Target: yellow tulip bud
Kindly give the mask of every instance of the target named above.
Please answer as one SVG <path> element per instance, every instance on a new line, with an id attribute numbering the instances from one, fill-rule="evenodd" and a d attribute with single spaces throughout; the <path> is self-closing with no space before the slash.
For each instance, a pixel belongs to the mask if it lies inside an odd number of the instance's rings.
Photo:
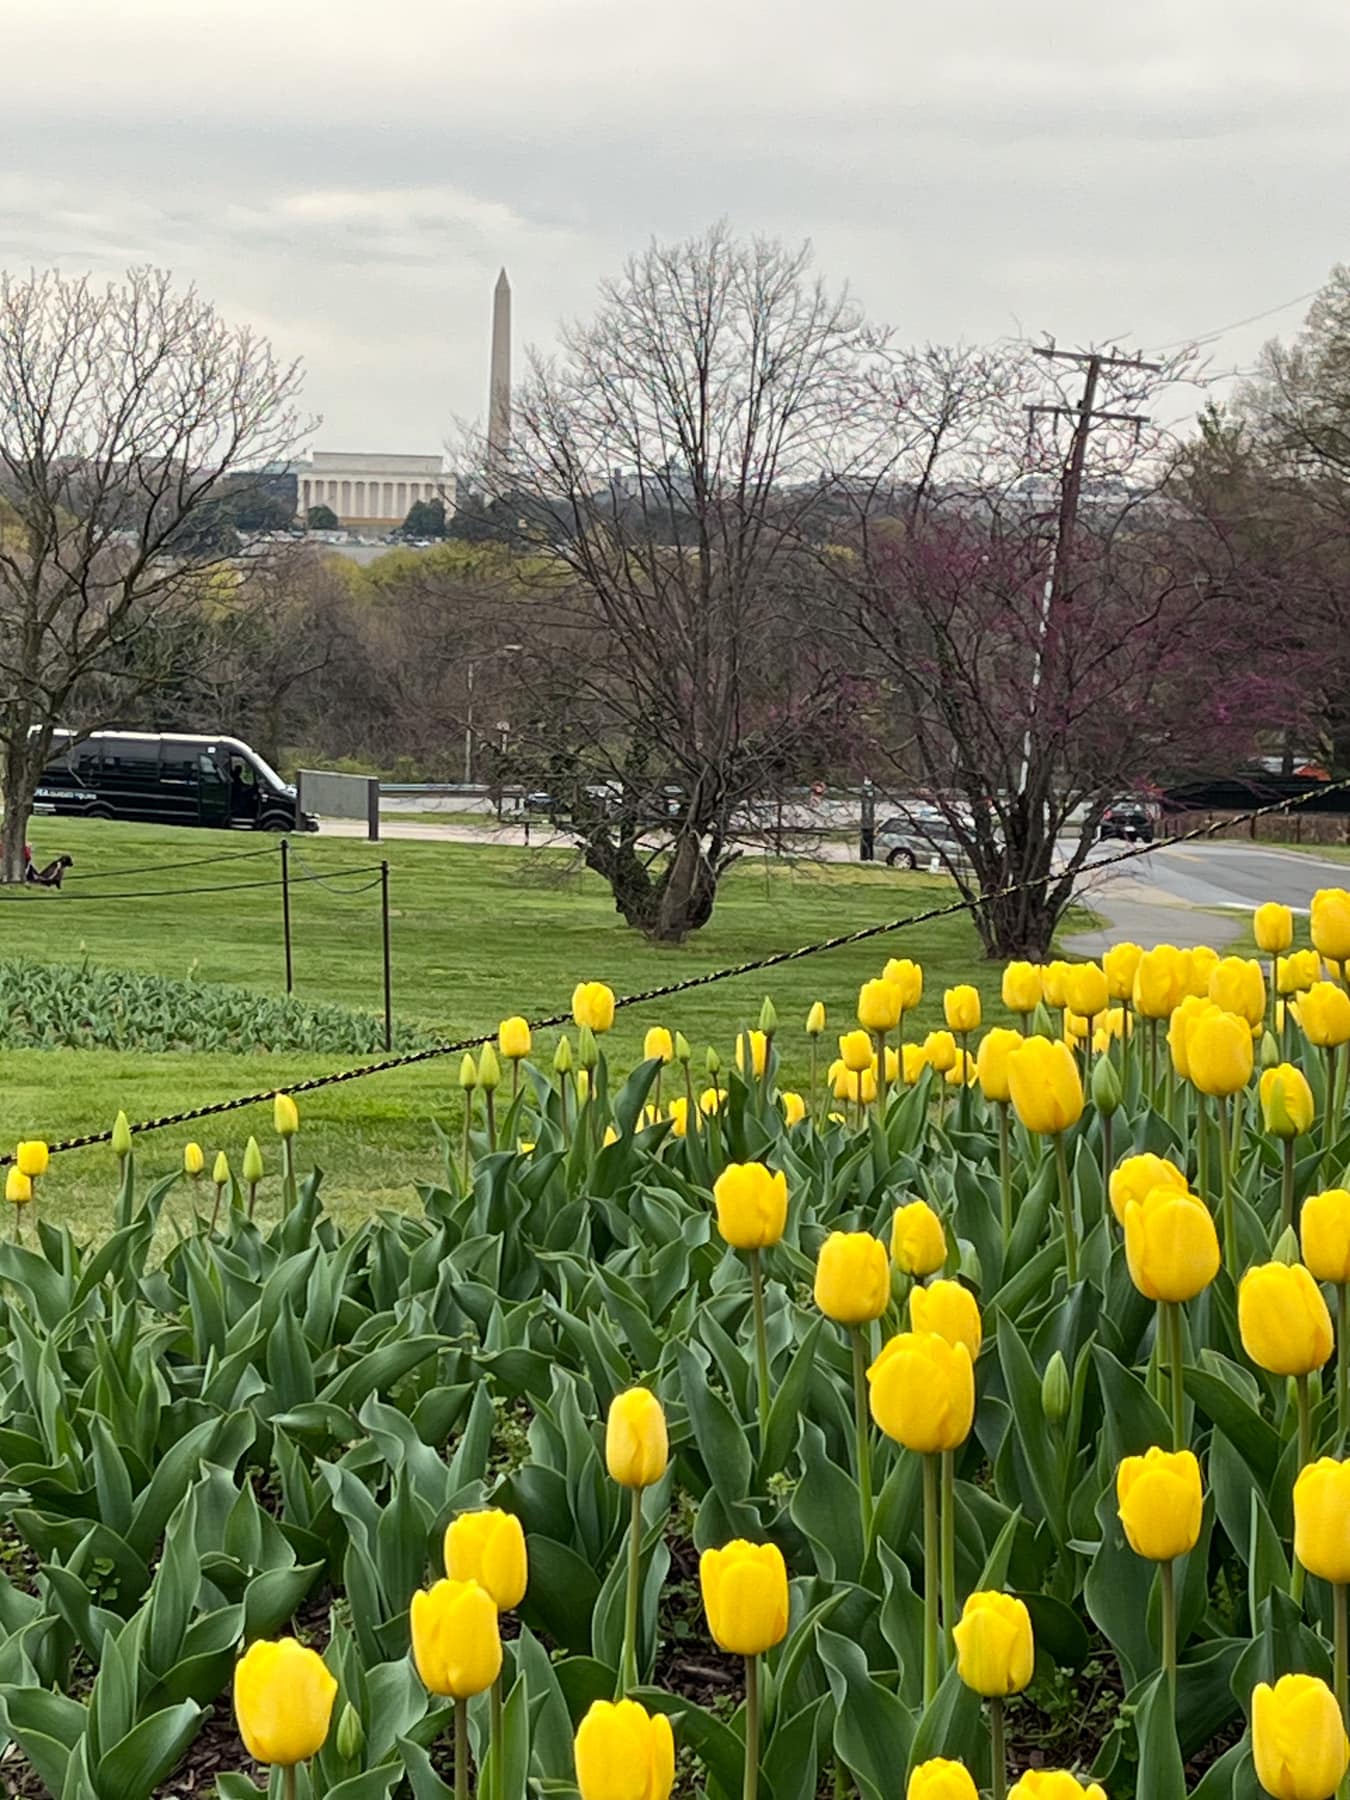
<path id="1" fill-rule="evenodd" d="M 594 1033 L 588 1026 L 584 1025 L 578 1028 L 577 1047 L 577 1062 L 579 1066 L 578 1091 L 580 1092 L 583 1080 L 588 1081 L 590 1072 L 597 1067 L 599 1059 L 598 1044 Z"/>
<path id="2" fill-rule="evenodd" d="M 952 1033 L 947 1030 L 936 1030 L 927 1034 L 922 1047 L 927 1063 L 936 1072 L 944 1075 L 956 1064 L 957 1046 Z"/>
<path id="3" fill-rule="evenodd" d="M 822 1313 L 840 1323 L 853 1326 L 882 1317 L 890 1300 L 890 1268 L 884 1245 L 868 1232 L 847 1233 L 836 1231 L 828 1235 L 819 1251 L 814 1286 L 815 1303 Z"/>
<path id="4" fill-rule="evenodd" d="M 1092 1070 L 1090 1089 L 1094 1105 L 1101 1116 L 1110 1117 L 1119 1109 L 1123 1098 L 1121 1079 L 1115 1065 L 1105 1052 L 1108 1045 L 1098 1043 L 1096 1047 L 1098 1054 Z"/>
<path id="5" fill-rule="evenodd" d="M 1043 989 L 1042 972 L 1038 966 L 1028 961 L 1014 961 L 1005 968 L 1002 979 L 1001 994 L 1003 1005 L 1010 1011 L 1025 1014 L 1033 1012 L 1041 1000 Z"/>
<path id="6" fill-rule="evenodd" d="M 1221 959 L 1218 952 L 1210 946 L 1199 945 L 1179 953 L 1182 976 L 1182 992 L 1208 998 L 1210 980 Z"/>
<path id="7" fill-rule="evenodd" d="M 672 1123 L 672 1134 L 679 1139 L 687 1136 L 688 1126 L 689 1103 L 685 1096 L 677 1096 L 670 1101 L 667 1111 L 668 1116 Z"/>
<path id="8" fill-rule="evenodd" d="M 1350 1191 L 1338 1187 L 1308 1197 L 1304 1202 L 1300 1217 L 1300 1234 L 1303 1260 L 1316 1281 L 1350 1286 Z"/>
<path id="9" fill-rule="evenodd" d="M 1190 1079 L 1189 1047 L 1192 1031 L 1201 1017 L 1220 1014 L 1221 1010 L 1207 997 L 1187 995 L 1179 1003 L 1171 1015 L 1167 1031 L 1167 1041 L 1174 1069 L 1183 1079 Z"/>
<path id="10" fill-rule="evenodd" d="M 704 1549 L 699 1566 L 702 1599 L 711 1634 L 724 1653 L 745 1656 L 759 1655 L 778 1644 L 786 1635 L 789 1612 L 788 1576 L 782 1553 L 775 1544 L 756 1545 L 744 1540 L 733 1540 L 721 1549 Z"/>
<path id="11" fill-rule="evenodd" d="M 1350 1513 L 1350 1463 L 1325 1457 L 1301 1469 L 1294 1486 L 1294 1549 L 1297 1559 L 1310 1574 L 1337 1585 L 1350 1585 L 1350 1531 L 1346 1531 Z"/>
<path id="12" fill-rule="evenodd" d="M 808 1036 L 817 1037 L 822 1036 L 826 1028 L 826 1010 L 824 1004 L 820 1001 L 815 1001 L 809 1009 L 805 1028 Z"/>
<path id="13" fill-rule="evenodd" d="M 1337 984 L 1329 981 L 1317 981 L 1302 994 L 1298 1002 L 1297 1015 L 1300 1026 L 1310 1043 L 1319 1048 L 1336 1048 L 1350 1040 L 1350 995 Z"/>
<path id="14" fill-rule="evenodd" d="M 204 1153 L 200 1145 L 194 1142 L 189 1142 L 184 1146 L 183 1157 L 183 1169 L 187 1175 L 194 1178 L 200 1176 L 204 1170 L 205 1162 Z"/>
<path id="15" fill-rule="evenodd" d="M 860 1026 L 870 1033 L 892 1032 L 898 1027 L 902 1014 L 901 996 L 898 986 L 880 979 L 866 981 L 860 989 L 857 1007 L 857 1017 Z"/>
<path id="16" fill-rule="evenodd" d="M 469 1092 L 473 1091 L 478 1086 L 478 1071 L 476 1062 L 471 1053 L 465 1053 L 460 1064 L 459 1079 L 459 1084 L 464 1091 Z"/>
<path id="17" fill-rule="evenodd" d="M 293 1137 L 298 1131 L 299 1127 L 298 1109 L 295 1102 L 289 1095 L 278 1093 L 274 1098 L 273 1120 L 275 1134 L 283 1138 Z"/>
<path id="18" fill-rule="evenodd" d="M 1007 1800 L 1107 1800 L 1104 1790 L 1095 1782 L 1084 1785 L 1070 1772 L 1059 1770 L 1029 1770 L 1009 1789 Z"/>
<path id="19" fill-rule="evenodd" d="M 582 1800 L 669 1800 L 675 1777 L 675 1750 L 670 1720 L 662 1714 L 650 1715 L 638 1702 L 624 1698 L 616 1703 L 598 1699 L 591 1705 L 576 1733 L 574 1747 L 577 1786 Z"/>
<path id="20" fill-rule="evenodd" d="M 749 1047 L 748 1054 L 750 1072 L 756 1079 L 763 1076 L 767 1060 L 768 1040 L 764 1032 L 757 1030 L 737 1034 L 736 1045 L 736 1067 L 744 1074 L 747 1068 L 747 1038 Z"/>
<path id="21" fill-rule="evenodd" d="M 1186 1176 L 1174 1163 L 1151 1153 L 1141 1153 L 1124 1158 L 1112 1172 L 1109 1181 L 1109 1198 L 1116 1220 L 1123 1226 L 1127 1206 L 1131 1201 L 1142 1202 L 1154 1188 L 1168 1188 L 1184 1194 L 1187 1190 Z"/>
<path id="22" fill-rule="evenodd" d="M 1137 1289 L 1150 1300 L 1178 1302 L 1191 1299 L 1213 1281 L 1222 1260 L 1216 1230 L 1208 1208 L 1200 1198 L 1169 1183 L 1146 1193 L 1142 1201 L 1129 1201 L 1125 1208 L 1124 1224 L 1127 1267 Z"/>
<path id="23" fill-rule="evenodd" d="M 1022 1124 L 1030 1131 L 1044 1135 L 1057 1135 L 1073 1126 L 1081 1116 L 1085 1099 L 1078 1067 L 1073 1054 L 1064 1043 L 1033 1036 L 1010 1056 L 1008 1066 L 1009 1087 L 1012 1103 Z"/>
<path id="24" fill-rule="evenodd" d="M 979 1045 L 975 1065 L 977 1077 L 985 1100 L 1007 1104 L 1011 1099 L 1008 1069 L 1010 1058 L 1025 1042 L 1020 1032 L 1008 1028 L 996 1027 L 986 1032 Z"/>
<path id="25" fill-rule="evenodd" d="M 923 986 L 923 971 L 921 965 L 907 958 L 890 959 L 884 967 L 882 979 L 899 990 L 901 1009 L 907 1012 L 918 1006 L 922 1000 Z"/>
<path id="26" fill-rule="evenodd" d="M 256 1184 L 264 1178 L 264 1165 L 261 1150 L 255 1137 L 250 1136 L 246 1144 L 242 1162 L 242 1173 L 244 1181 L 250 1184 Z"/>
<path id="27" fill-rule="evenodd" d="M 1283 1063 L 1264 1071 L 1260 1078 L 1259 1093 L 1265 1128 L 1271 1135 L 1281 1139 L 1292 1139 L 1309 1131 L 1314 1123 L 1315 1105 L 1311 1087 L 1300 1069 L 1291 1064 Z"/>
<path id="28" fill-rule="evenodd" d="M 1050 1424 L 1059 1424 L 1068 1416 L 1072 1399 L 1072 1390 L 1066 1362 L 1061 1350 L 1056 1350 L 1049 1359 L 1041 1385 L 1041 1397 L 1042 1411 Z"/>
<path id="29" fill-rule="evenodd" d="M 1257 960 L 1230 956 L 1220 959 L 1209 974 L 1207 996 L 1224 1011 L 1241 1017 L 1252 1027 L 1259 1025 L 1265 1017 L 1267 1001 L 1265 978 L 1261 965 Z"/>
<path id="30" fill-rule="evenodd" d="M 1130 941 L 1123 941 L 1114 945 L 1102 954 L 1101 963 L 1111 997 L 1119 1002 L 1132 999 L 1136 971 L 1143 954 L 1141 947 Z"/>
<path id="31" fill-rule="evenodd" d="M 944 1266 L 947 1256 L 947 1246 L 942 1224 L 938 1216 L 925 1201 L 915 1200 L 896 1209 L 893 1219 L 891 1239 L 891 1256 L 896 1268 L 903 1273 L 915 1277 L 926 1277 Z"/>
<path id="32" fill-rule="evenodd" d="M 672 1036 L 668 1029 L 657 1026 L 648 1029 L 644 1036 L 643 1053 L 643 1060 L 658 1060 L 663 1064 L 669 1064 L 674 1058 L 674 1046 Z"/>
<path id="33" fill-rule="evenodd" d="M 940 1758 L 934 1758 L 917 1765 L 910 1774 L 906 1789 L 906 1800 L 979 1800 L 978 1791 L 971 1775 L 961 1762 Z"/>
<path id="34" fill-rule="evenodd" d="M 523 1017 L 513 1016 L 500 1022 L 498 1033 L 498 1050 L 502 1059 L 513 1062 L 522 1061 L 530 1055 L 532 1040 L 530 1026 Z"/>
<path id="35" fill-rule="evenodd" d="M 490 1508 L 458 1514 L 446 1529 L 443 1546 L 446 1575 L 451 1581 L 476 1581 L 490 1596 L 499 1611 L 510 1611 L 519 1605 L 527 1590 L 528 1562 L 524 1532 L 517 1516 L 498 1509 Z"/>
<path id="36" fill-rule="evenodd" d="M 1094 962 L 1068 964 L 1064 979 L 1064 990 L 1068 1006 L 1076 1013 L 1086 1018 L 1091 1018 L 1106 1011 L 1111 997 L 1106 975 L 1102 969 Z"/>
<path id="37" fill-rule="evenodd" d="M 1280 994 L 1287 997 L 1308 989 L 1322 978 L 1322 961 L 1315 950 L 1297 950 L 1277 960 L 1277 987 Z"/>
<path id="38" fill-rule="evenodd" d="M 661 1479 L 668 1465 L 669 1445 L 666 1418 L 660 1402 L 647 1388 L 637 1387 L 620 1393 L 612 1400 L 607 1417 L 606 1440 L 606 1461 L 610 1477 L 619 1485 L 630 1489 L 649 1487 Z"/>
<path id="39" fill-rule="evenodd" d="M 1271 1686 L 1260 1682 L 1252 1692 L 1252 1753 L 1258 1780 L 1273 1800 L 1331 1800 L 1350 1764 L 1350 1747 L 1338 1703 L 1330 1688 L 1316 1676 L 1291 1673 Z"/>
<path id="40" fill-rule="evenodd" d="M 968 1033 L 979 1029 L 982 1015 L 981 998 L 977 989 L 969 984 L 962 984 L 947 990 L 944 996 L 944 1017 L 948 1028 L 954 1033 Z"/>
<path id="41" fill-rule="evenodd" d="M 351 1762 L 360 1756 L 365 1744 L 365 1731 L 359 1714 L 352 1702 L 346 1702 L 339 1718 L 335 1741 L 339 1756 L 346 1762 Z"/>
<path id="42" fill-rule="evenodd" d="M 1172 1453 L 1154 1446 L 1143 1455 L 1123 1458 L 1117 1472 L 1117 1508 L 1129 1544 L 1137 1555 L 1157 1562 L 1170 1561 L 1191 1551 L 1199 1539 L 1204 1504 L 1199 1463 L 1190 1450 Z"/>
<path id="43" fill-rule="evenodd" d="M 1042 967 L 1042 990 L 1045 1004 L 1054 1010 L 1062 1010 L 1067 1004 L 1065 982 L 1068 966 L 1063 960 L 1054 960 Z"/>
<path id="44" fill-rule="evenodd" d="M 1142 952 L 1136 968 L 1133 990 L 1134 1009 L 1144 1018 L 1168 1018 L 1182 997 L 1188 973 L 1180 952 L 1174 946 L 1164 944 Z"/>
<path id="45" fill-rule="evenodd" d="M 872 1068 L 874 1054 L 872 1042 L 866 1031 L 859 1029 L 843 1035 L 839 1040 L 840 1059 L 848 1072 L 856 1074 Z"/>
<path id="46" fill-rule="evenodd" d="M 900 1075 L 906 1085 L 914 1085 L 921 1077 L 925 1069 L 930 1066 L 926 1049 L 923 1045 L 906 1042 L 901 1048 L 901 1056 L 899 1064 Z"/>
<path id="47" fill-rule="evenodd" d="M 801 1094 L 791 1090 L 783 1090 L 778 1095 L 778 1101 L 783 1112 L 786 1125 L 790 1128 L 803 1120 L 806 1115 L 806 1103 Z"/>
<path id="48" fill-rule="evenodd" d="M 555 1049 L 552 1066 L 555 1073 L 561 1076 L 572 1072 L 574 1065 L 574 1058 L 570 1039 L 564 1033 L 559 1039 Z"/>
<path id="49" fill-rule="evenodd" d="M 1340 887 L 1317 890 L 1313 895 L 1310 905 L 1310 933 L 1313 946 L 1324 959 L 1341 965 L 1350 960 L 1350 892 Z"/>
<path id="50" fill-rule="evenodd" d="M 973 1364 L 977 1360 L 982 1341 L 982 1324 L 978 1302 L 969 1289 L 956 1280 L 941 1279 L 928 1286 L 915 1286 L 910 1292 L 909 1307 L 912 1331 L 916 1333 L 931 1333 L 943 1338 L 950 1344 L 964 1343 Z"/>
<path id="51" fill-rule="evenodd" d="M 867 1371 L 872 1418 L 888 1436 L 917 1453 L 933 1454 L 958 1448 L 969 1436 L 974 1414 L 974 1380 L 970 1353 L 964 1343 L 953 1345 L 934 1334 L 900 1333 L 890 1339 Z"/>
<path id="52" fill-rule="evenodd" d="M 998 1591 L 973 1592 L 965 1602 L 961 1618 L 954 1629 L 959 1677 L 965 1685 L 986 1698 L 1003 1698 L 1026 1689 L 1034 1671 L 1034 1637 L 1029 1613 L 1023 1601 Z"/>
<path id="53" fill-rule="evenodd" d="M 579 983 L 572 996 L 572 1009 L 575 1025 L 587 1028 L 598 1036 L 608 1032 L 613 1026 L 615 1010 L 615 997 L 612 990 L 603 982 Z"/>
<path id="54" fill-rule="evenodd" d="M 748 1250 L 770 1247 L 781 1239 L 785 1227 L 788 1201 L 786 1175 L 781 1171 L 772 1172 L 760 1162 L 728 1165 L 717 1178 L 713 1191 L 716 1204 L 718 1229 L 725 1242 L 737 1249 Z"/>
<path id="55" fill-rule="evenodd" d="M 30 1203 L 33 1197 L 32 1180 L 16 1165 L 10 1165 L 6 1171 L 5 1198 L 8 1203 L 21 1207 Z"/>
<path id="56" fill-rule="evenodd" d="M 705 1053 L 704 1064 L 706 1073 L 711 1076 L 715 1076 L 720 1072 L 721 1060 L 715 1048 L 709 1046 Z"/>
<path id="57" fill-rule="evenodd" d="M 1190 1081 L 1202 1094 L 1227 1097 L 1241 1090 L 1250 1080 L 1253 1067 L 1253 1045 L 1250 1026 L 1244 1017 L 1230 1012 L 1209 1012 L 1197 1018 L 1188 1035 L 1187 1051 Z"/>
<path id="58" fill-rule="evenodd" d="M 681 1033 L 677 1031 L 674 1036 L 674 1051 L 675 1059 L 685 1065 L 689 1064 L 692 1058 L 692 1049 L 686 1037 Z"/>
<path id="59" fill-rule="evenodd" d="M 41 1140 L 19 1141 L 15 1155 L 15 1161 L 21 1172 L 31 1180 L 40 1178 L 47 1172 L 50 1158 L 49 1148 L 46 1142 Z"/>
<path id="60" fill-rule="evenodd" d="M 114 1154 L 120 1158 L 130 1155 L 132 1148 L 132 1137 L 128 1117 L 124 1110 L 119 1110 L 115 1119 L 111 1137 L 111 1147 Z"/>
<path id="61" fill-rule="evenodd" d="M 773 1001 L 768 995 L 762 1000 L 758 1023 L 758 1029 L 768 1037 L 772 1038 L 778 1030 L 778 1017 Z"/>
<path id="62" fill-rule="evenodd" d="M 1324 1365 L 1333 1353 L 1334 1339 L 1331 1319 L 1323 1295 L 1306 1266 L 1272 1262 L 1249 1269 L 1240 1282 L 1238 1294 L 1238 1321 L 1243 1347 L 1252 1361 L 1273 1374 L 1285 1376 L 1308 1374 Z"/>
<path id="63" fill-rule="evenodd" d="M 413 1595 L 410 1610 L 410 1627 L 414 1662 L 425 1687 L 433 1694 L 463 1700 L 489 1689 L 501 1671 L 502 1655 L 497 1609 L 489 1593 L 475 1580 L 441 1580 Z"/>
<path id="64" fill-rule="evenodd" d="M 231 1176 L 230 1165 L 226 1154 L 222 1149 L 215 1157 L 212 1173 L 212 1179 L 216 1186 L 221 1187 L 229 1183 Z"/>
<path id="65" fill-rule="evenodd" d="M 316 1754 L 327 1740 L 338 1683 L 318 1654 L 289 1637 L 274 1641 L 256 1640 L 235 1665 L 233 1699 L 237 1724 L 247 1751 L 256 1762 L 289 1767 Z"/>
<path id="66" fill-rule="evenodd" d="M 1268 955 L 1278 955 L 1288 951 L 1292 944 L 1294 931 L 1292 911 L 1289 906 L 1274 902 L 1266 902 L 1255 909 L 1253 923 L 1254 936 L 1258 949 Z"/>

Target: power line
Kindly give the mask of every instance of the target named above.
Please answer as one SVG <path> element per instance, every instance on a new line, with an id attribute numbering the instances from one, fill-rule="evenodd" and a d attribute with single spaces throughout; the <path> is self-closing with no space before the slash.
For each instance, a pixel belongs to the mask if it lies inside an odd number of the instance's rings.
<path id="1" fill-rule="evenodd" d="M 1182 337 L 1154 347 L 1155 353 L 1188 345 L 1202 345 L 1213 342 L 1233 331 L 1274 316 L 1293 306 L 1307 302 L 1316 297 L 1321 291 L 1320 286 L 1258 312 L 1200 335 Z"/>

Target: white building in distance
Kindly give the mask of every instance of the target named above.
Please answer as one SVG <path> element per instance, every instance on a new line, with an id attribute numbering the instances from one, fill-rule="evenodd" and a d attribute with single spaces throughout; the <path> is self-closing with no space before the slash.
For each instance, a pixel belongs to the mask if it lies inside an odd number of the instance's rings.
<path id="1" fill-rule="evenodd" d="M 448 518 L 454 511 L 454 479 L 443 467 L 440 455 L 351 453 L 314 451 L 308 461 L 295 465 L 298 513 L 303 519 L 312 507 L 328 506 L 346 529 L 380 532 L 401 527 L 412 504 L 441 499 Z"/>

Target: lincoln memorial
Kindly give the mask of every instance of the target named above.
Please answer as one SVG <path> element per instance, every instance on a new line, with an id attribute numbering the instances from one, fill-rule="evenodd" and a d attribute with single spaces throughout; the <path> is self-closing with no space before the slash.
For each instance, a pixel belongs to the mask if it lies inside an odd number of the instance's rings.
<path id="1" fill-rule="evenodd" d="M 308 462 L 297 465 L 298 509 L 302 519 L 312 506 L 329 506 L 344 528 L 386 530 L 401 526 L 413 502 L 441 499 L 448 517 L 453 511 L 453 477 L 444 471 L 439 455 L 389 454 L 357 454 L 315 451 Z"/>

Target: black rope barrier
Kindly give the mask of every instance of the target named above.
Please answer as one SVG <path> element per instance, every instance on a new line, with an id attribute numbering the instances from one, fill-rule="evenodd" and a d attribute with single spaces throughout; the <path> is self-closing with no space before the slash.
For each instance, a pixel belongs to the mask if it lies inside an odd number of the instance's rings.
<path id="1" fill-rule="evenodd" d="M 106 894 L 62 894 L 61 903 L 104 903 L 160 897 L 173 897 L 214 893 L 236 893 L 253 889 L 278 888 L 284 885 L 282 878 L 264 880 L 153 890 L 134 890 L 129 892 Z M 380 864 L 361 865 L 326 876 L 314 874 L 288 876 L 290 886 L 303 882 L 317 882 L 335 892 L 343 892 L 332 887 L 333 881 L 357 875 L 374 873 L 376 879 L 348 892 L 356 894 L 378 884 L 380 877 Z M 0 903 L 43 904 L 46 895 L 23 893 L 11 895 L 0 894 Z"/>
<path id="2" fill-rule="evenodd" d="M 723 981 L 752 974 L 954 915 L 1061 880 L 1063 869 L 1004 886 L 980 897 L 965 897 L 892 920 L 866 926 L 823 940 L 614 998 L 616 1008 L 651 1003 Z M 474 1050 L 495 1039 L 494 1030 L 289 1083 L 283 1091 L 273 1087 L 130 1124 L 130 1132 L 137 1134 L 190 1123 L 272 1101 L 280 1090 L 293 1096 Z M 1287 812 L 1314 798 L 1350 789 L 1350 776 L 1333 783 L 1322 784 L 1310 795 L 1279 800 L 1169 838 L 1131 846 L 1082 867 L 1098 870 L 1137 860 L 1158 850 L 1210 837 L 1215 833 L 1278 812 Z M 51 1154 L 93 1147 L 111 1141 L 112 1128 L 48 1144 Z M 573 1023 L 570 1011 L 530 1021 L 532 1032 L 553 1029 Z M 0 1155 L 0 1167 L 13 1163 L 13 1153 Z"/>
<path id="3" fill-rule="evenodd" d="M 64 876 L 64 883 L 120 878 L 149 873 L 158 874 L 164 871 L 163 861 L 153 865 L 134 865 L 87 871 L 72 871 Z M 197 858 L 177 859 L 173 866 L 177 868 L 197 867 L 215 863 L 247 860 L 276 855 L 277 845 L 271 844 L 262 848 L 244 851 L 221 852 Z"/>

